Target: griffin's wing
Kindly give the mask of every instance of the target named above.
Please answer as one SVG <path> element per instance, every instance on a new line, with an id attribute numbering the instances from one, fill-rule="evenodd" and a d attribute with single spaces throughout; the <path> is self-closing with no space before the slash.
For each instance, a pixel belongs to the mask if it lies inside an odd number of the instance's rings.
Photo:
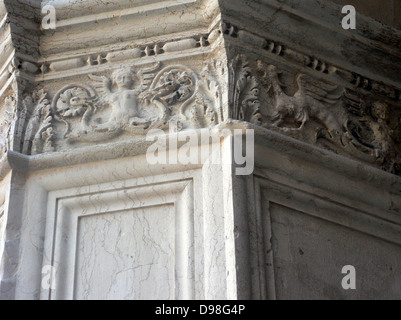
<path id="1" fill-rule="evenodd" d="M 307 75 L 303 75 L 301 79 L 301 83 L 306 93 L 313 98 L 323 103 L 331 105 L 335 105 L 339 103 L 342 99 L 344 95 L 344 88 L 340 86 L 315 79 Z"/>
<path id="2" fill-rule="evenodd" d="M 363 100 L 357 95 L 347 90 L 345 90 L 344 97 L 344 106 L 347 111 L 351 114 L 361 119 L 365 117 L 366 117 L 367 113 L 366 107 L 367 107 Z"/>
<path id="3" fill-rule="evenodd" d="M 141 92 L 148 90 L 152 82 L 156 75 L 155 71 L 159 69 L 160 65 L 160 62 L 156 62 L 155 64 L 150 67 L 141 69 L 137 73 L 137 77 L 139 78 L 140 82 L 140 88 Z"/>

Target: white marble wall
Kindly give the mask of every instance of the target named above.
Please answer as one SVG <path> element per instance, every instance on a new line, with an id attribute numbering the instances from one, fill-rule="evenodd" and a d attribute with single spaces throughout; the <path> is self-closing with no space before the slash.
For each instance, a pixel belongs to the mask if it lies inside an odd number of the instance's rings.
<path id="1" fill-rule="evenodd" d="M 19 242 L 21 250 L 15 294 L 16 299 L 124 299 L 224 299 L 237 297 L 234 244 L 227 237 L 234 238 L 231 211 L 226 209 L 224 190 L 230 179 L 231 169 L 225 169 L 220 165 L 183 165 L 152 166 L 147 163 L 145 156 L 139 156 L 69 167 L 62 167 L 34 172 L 27 178 L 26 191 L 27 206 L 23 209 L 22 236 Z M 48 266 L 54 267 L 55 275 L 54 288 L 50 287 Z"/>
<path id="2" fill-rule="evenodd" d="M 169 300 L 175 298 L 175 257 L 176 253 L 175 240 L 175 223 L 174 207 L 166 205 L 147 208 L 80 217 L 77 225 L 78 231 L 75 252 L 76 258 L 75 263 L 72 267 L 75 271 L 74 299 L 84 300 L 101 299 L 133 299 L 137 300 L 146 299 L 156 299 Z"/>
<path id="3" fill-rule="evenodd" d="M 42 296 L 57 299 L 182 299 L 194 298 L 193 241 L 194 215 L 192 195 L 194 187 L 190 179 L 180 181 L 165 181 L 132 187 L 125 186 L 116 190 L 109 185 L 101 192 L 78 194 L 71 190 L 74 196 L 67 192 L 54 191 L 50 196 L 53 211 L 47 213 L 46 256 L 49 265 L 57 266 L 56 292 L 47 292 Z"/>
<path id="4" fill-rule="evenodd" d="M 31 172 L 25 182 L 22 216 L 8 217 L 6 247 L 7 267 L 2 277 L 1 299 L 264 299 L 322 298 L 326 299 L 396 298 L 401 296 L 399 270 L 401 220 L 398 211 L 400 178 L 266 130 L 257 141 L 254 175 L 241 177 L 233 175 L 233 168 L 224 161 L 222 165 L 149 165 L 143 155 L 70 166 L 63 165 Z M 358 291 L 344 291 L 341 286 L 341 267 L 348 264 L 355 265 L 358 277 Z M 55 267 L 54 286 L 46 287 L 49 278 L 48 266 Z M 232 155 L 230 140 L 223 142 L 223 158 Z M 40 155 L 42 161 L 50 155 Z"/>
<path id="5" fill-rule="evenodd" d="M 330 0 L 312 1 L 285 0 L 245 1 L 237 0 L 109 1 L 98 6 L 98 1 L 62 1 L 56 4 L 58 15 L 57 31 L 34 28 L 32 21 L 41 21 L 40 2 L 0 0 L 0 15 L 5 27 L 0 29 L 5 49 L 0 56 L 6 62 L 0 72 L 0 123 L 4 127 L 0 153 L 0 299 L 185 299 L 400 298 L 401 179 L 397 174 L 400 156 L 396 142 L 400 140 L 400 60 L 396 46 L 401 34 L 366 17 L 358 16 L 359 29 L 346 31 L 341 28 L 341 7 Z M 144 156 L 150 144 L 144 137 L 153 124 L 171 138 L 192 130 L 193 136 L 212 127 L 217 131 L 227 128 L 255 129 L 255 171 L 248 176 L 236 176 L 231 162 L 233 153 L 230 137 L 214 143 L 222 146 L 222 163 L 151 165 Z M 341 265 L 352 264 L 357 268 L 359 290 L 352 292 L 341 289 Z M 174 130 L 168 132 L 167 123 L 175 125 Z"/>

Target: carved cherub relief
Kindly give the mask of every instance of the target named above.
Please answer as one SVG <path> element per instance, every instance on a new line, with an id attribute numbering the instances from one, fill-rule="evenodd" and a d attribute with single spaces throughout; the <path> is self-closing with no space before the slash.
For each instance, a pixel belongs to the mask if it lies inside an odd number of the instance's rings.
<path id="1" fill-rule="evenodd" d="M 390 109 L 387 103 L 380 101 L 372 101 L 368 107 L 364 102 L 359 114 L 359 117 L 348 121 L 346 125 L 348 139 L 357 150 L 367 155 L 371 160 L 371 162 L 375 162 L 385 170 L 394 173 L 398 171 L 401 163 L 401 158 L 396 147 L 395 138 L 396 131 L 391 128 L 389 121 L 390 119 Z"/>
<path id="2" fill-rule="evenodd" d="M 177 128 L 194 128 L 212 126 L 222 120 L 221 101 L 222 97 L 218 83 L 212 71 L 202 72 L 200 77 L 188 67 L 180 65 L 173 65 L 166 67 L 159 71 L 160 63 L 156 63 L 147 68 L 142 68 L 136 73 L 132 68 L 124 66 L 114 71 L 110 77 L 103 75 L 90 75 L 93 84 L 79 83 L 73 83 L 65 86 L 56 93 L 52 101 L 51 108 L 54 124 L 48 133 L 53 135 L 60 145 L 66 144 L 104 142 L 124 134 L 145 135 L 150 129 L 158 129 L 167 130 L 172 121 Z"/>
<path id="3" fill-rule="evenodd" d="M 372 143 L 375 148 L 375 155 L 379 158 L 383 158 L 383 155 L 387 154 L 391 149 L 393 143 L 392 138 L 392 130 L 388 126 L 387 122 L 389 113 L 387 104 L 379 101 L 375 101 L 372 105 L 371 113 L 370 121 L 370 127 L 373 133 L 373 138 Z"/>
<path id="4" fill-rule="evenodd" d="M 111 106 L 112 110 L 108 121 L 102 124 L 93 125 L 93 129 L 96 131 L 114 131 L 114 130 L 127 128 L 127 126 L 148 126 L 153 119 L 145 119 L 140 117 L 140 111 L 139 113 L 141 99 L 140 94 L 144 95 L 148 92 L 141 92 L 141 88 L 134 88 L 134 81 L 131 68 L 127 67 L 116 70 L 113 74 L 112 79 L 105 77 L 100 77 L 92 75 L 89 77 L 99 83 L 94 86 L 102 93 L 102 99 Z M 159 118 L 166 118 L 166 110 L 164 107 Z M 117 89 L 113 91 L 112 86 L 114 83 Z"/>
<path id="5" fill-rule="evenodd" d="M 141 112 L 145 107 L 146 93 L 149 93 L 147 79 L 155 78 L 153 72 L 157 70 L 161 64 L 157 63 L 150 68 L 140 70 L 137 74 L 141 81 L 139 86 L 135 84 L 133 70 L 129 67 L 123 67 L 114 71 L 111 77 L 92 75 L 88 76 L 94 81 L 94 89 L 89 85 L 80 83 L 72 84 L 65 87 L 58 92 L 53 100 L 52 107 L 57 116 L 56 120 L 64 123 L 66 128 L 64 136 L 69 143 L 90 142 L 105 141 L 118 136 L 127 131 L 135 133 L 144 133 L 148 130 L 155 127 L 159 128 L 166 124 L 167 110 L 165 106 L 155 105 L 159 108 L 151 115 Z M 67 118 L 81 117 L 81 123 L 80 128 L 71 130 L 71 125 Z M 98 115 L 98 110 L 109 110 L 108 115 Z"/>

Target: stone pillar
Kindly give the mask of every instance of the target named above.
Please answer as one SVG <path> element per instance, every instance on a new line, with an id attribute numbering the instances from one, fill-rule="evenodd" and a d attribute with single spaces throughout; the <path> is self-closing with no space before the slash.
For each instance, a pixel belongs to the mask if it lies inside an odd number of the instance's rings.
<path id="1" fill-rule="evenodd" d="M 341 29 L 342 7 L 332 1 L 265 0 L 261 1 L 212 0 L 146 1 L 113 0 L 100 5 L 96 0 L 48 2 L 21 0 L 17 4 L 2 0 L 0 33 L 2 41 L 0 80 L 0 157 L 0 258 L 0 299 L 317 299 L 401 298 L 401 280 L 401 148 L 401 82 L 401 32 L 358 13 L 356 30 Z M 253 173 L 238 175 L 241 165 L 237 163 L 239 140 L 245 152 L 252 142 Z M 43 29 L 41 9 L 45 4 L 55 7 L 56 29 Z M 349 265 L 356 269 L 356 290 L 344 290 L 342 268 Z M 194 154 L 197 159 L 207 147 L 211 161 L 177 161 L 177 155 Z M 155 163 L 148 155 L 157 148 L 159 162 Z M 244 132 L 253 132 L 253 141 Z"/>

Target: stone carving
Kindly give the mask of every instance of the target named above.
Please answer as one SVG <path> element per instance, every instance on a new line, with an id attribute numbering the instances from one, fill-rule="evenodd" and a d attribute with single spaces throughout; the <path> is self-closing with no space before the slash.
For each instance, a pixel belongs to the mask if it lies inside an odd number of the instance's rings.
<path id="1" fill-rule="evenodd" d="M 13 124 L 15 123 L 17 117 L 16 110 L 16 99 L 12 96 L 6 96 L 2 110 L 2 115 L 0 118 L 0 160 L 4 156 L 11 147 L 11 137 L 13 128 Z"/>
<path id="2" fill-rule="evenodd" d="M 357 156 L 362 152 L 365 156 L 364 160 L 370 160 L 370 162 L 374 162 L 383 169 L 389 172 L 397 174 L 401 173 L 401 151 L 398 147 L 397 139 L 400 134 L 400 124 L 399 117 L 395 116 L 391 117 L 389 105 L 381 101 L 374 101 L 369 104 L 365 103 L 362 99 L 359 99 L 358 108 L 350 110 L 356 117 L 351 115 L 346 124 L 347 137 L 352 144 L 359 152 Z M 350 104 L 346 105 L 349 109 Z"/>
<path id="3" fill-rule="evenodd" d="M 94 88 L 86 84 L 79 83 L 66 86 L 57 93 L 53 100 L 52 109 L 56 116 L 56 120 L 65 124 L 64 136 L 69 143 L 102 141 L 116 137 L 126 131 L 137 133 L 144 133 L 152 128 L 160 128 L 165 125 L 168 112 L 167 107 L 162 103 L 158 103 L 158 97 L 154 90 L 143 90 L 149 80 L 155 76 L 151 73 L 159 67 L 158 63 L 150 68 L 139 71 L 137 75 L 141 80 L 141 85 L 134 87 L 134 78 L 132 70 L 126 67 L 116 70 L 110 78 L 103 76 L 89 75 L 94 82 Z M 146 103 L 154 103 L 158 110 L 156 115 L 147 113 L 144 107 Z M 79 129 L 72 130 L 69 118 L 81 118 Z M 109 107 L 111 111 L 107 116 L 94 118 L 98 111 Z"/>
<path id="4" fill-rule="evenodd" d="M 140 99 L 144 100 L 144 96 L 146 92 L 141 92 L 143 88 L 133 88 L 134 81 L 131 69 L 129 68 L 123 68 L 114 72 L 112 80 L 106 77 L 91 76 L 91 79 L 98 81 L 96 88 L 103 92 L 102 99 L 111 106 L 112 111 L 108 121 L 102 125 L 98 125 L 94 127 L 95 131 L 109 130 L 110 131 L 127 128 L 130 126 L 137 126 L 148 127 L 151 122 L 140 115 Z M 165 119 L 167 111 L 164 106 L 160 110 L 161 114 L 157 119 Z M 142 71 L 137 74 L 143 77 L 145 74 L 153 71 L 158 68 L 159 64 L 158 64 L 153 68 L 146 70 L 146 73 Z M 115 91 L 112 90 L 112 86 L 113 82 L 117 87 Z"/>
<path id="5" fill-rule="evenodd" d="M 67 71 L 72 72 L 84 67 L 99 65 L 116 62 L 125 61 L 158 55 L 164 55 L 169 53 L 182 52 L 188 50 L 192 50 L 199 47 L 200 48 L 206 47 L 215 41 L 216 33 L 216 29 L 209 34 L 202 33 L 186 39 L 147 43 L 134 48 L 118 51 L 113 51 L 106 53 L 93 53 L 76 58 L 66 57 L 60 60 L 50 62 L 46 61 L 38 65 L 35 65 L 29 62 L 21 61 L 22 70 L 36 74 L 40 70 L 45 76 L 50 73 Z"/>
<path id="6" fill-rule="evenodd" d="M 397 146 L 401 141 L 401 123 L 391 120 L 389 105 L 379 100 L 369 102 L 359 97 L 352 97 L 343 87 L 315 79 L 309 75 L 279 70 L 276 66 L 258 61 L 250 63 L 244 55 L 238 55 L 228 63 L 216 60 L 210 60 L 199 74 L 184 65 L 173 65 L 162 68 L 156 63 L 135 73 L 131 68 L 123 66 L 112 73 L 111 77 L 90 74 L 91 85 L 84 83 L 72 83 L 60 89 L 49 104 L 47 95 L 42 89 L 23 99 L 23 106 L 28 117 L 22 151 L 27 154 L 34 154 L 67 148 L 72 144 L 106 142 L 124 134 L 131 136 L 146 134 L 151 129 L 167 130 L 170 124 L 178 130 L 211 127 L 230 119 L 246 121 L 322 147 L 343 155 L 376 165 L 390 172 L 401 173 L 401 153 Z M 4 149 L 6 137 L 3 133 L 1 143 Z M 230 86 L 220 86 L 228 79 Z"/>
<path id="7" fill-rule="evenodd" d="M 53 151 L 53 147 L 52 143 L 53 133 L 52 123 L 53 117 L 51 113 L 51 108 L 50 103 L 44 90 L 33 91 L 32 96 L 27 96 L 23 101 L 24 114 L 31 114 L 28 121 L 25 131 L 22 149 L 23 153 L 28 154 L 36 154 L 48 151 Z"/>
<path id="8" fill-rule="evenodd" d="M 386 103 L 379 101 L 373 101 L 368 108 L 363 99 L 350 97 L 342 87 L 319 81 L 300 73 L 294 76 L 287 74 L 287 78 L 294 78 L 286 84 L 281 82 L 279 76 L 280 72 L 274 65 L 265 65 L 259 61 L 256 68 L 260 87 L 264 89 L 264 103 L 259 109 L 262 118 L 261 125 L 269 129 L 278 131 L 309 143 L 313 143 L 337 153 L 379 166 L 383 169 L 393 173 L 400 172 L 401 162 L 400 152 L 397 148 L 397 134 L 400 124 L 390 124 L 389 108 Z M 354 116 L 345 112 L 346 108 L 350 109 L 350 102 L 353 107 Z M 285 88 L 289 91 L 290 82 L 294 82 L 292 94 L 286 93 Z"/>
<path id="9" fill-rule="evenodd" d="M 129 68 L 122 68 L 113 73 L 112 80 L 106 77 L 90 76 L 91 79 L 97 81 L 96 87 L 100 93 L 100 101 L 102 105 L 109 105 L 111 108 L 111 112 L 106 122 L 99 118 L 95 121 L 98 122 L 91 125 L 92 131 L 99 133 L 104 132 L 111 132 L 116 134 L 116 135 L 129 128 L 129 125 L 147 127 L 149 123 L 144 119 L 139 116 L 139 98 L 140 90 L 133 87 L 134 82 L 132 72 Z M 116 89 L 112 89 L 113 85 L 115 85 Z"/>
<path id="10" fill-rule="evenodd" d="M 26 140 L 24 147 L 24 152 L 41 152 L 40 150 L 51 150 L 52 142 L 57 141 L 58 145 L 82 143 L 104 142 L 124 134 L 145 135 L 150 129 L 159 129 L 166 130 L 171 122 L 179 129 L 208 127 L 223 121 L 222 98 L 218 77 L 218 63 L 214 61 L 205 67 L 200 76 L 188 67 L 180 65 L 171 65 L 159 71 L 160 63 L 156 63 L 150 67 L 141 69 L 135 74 L 131 68 L 123 67 L 115 71 L 111 77 L 94 75 L 88 77 L 94 82 L 90 85 L 83 83 L 73 83 L 63 87 L 55 95 L 50 106 L 43 91 L 35 94 L 39 97 L 27 97 L 24 102 L 27 110 L 34 110 L 28 124 Z"/>
<path id="11" fill-rule="evenodd" d="M 170 66 L 161 71 L 155 78 L 152 83 L 149 90 L 144 92 L 141 96 L 146 103 L 152 103 L 156 105 L 163 114 L 163 119 L 166 120 L 171 111 L 169 107 L 177 104 L 181 104 L 180 112 L 183 113 L 187 105 L 192 102 L 197 90 L 196 86 L 197 84 L 197 78 L 193 71 L 182 66 Z"/>
<path id="12" fill-rule="evenodd" d="M 230 77 L 234 84 L 230 86 L 229 93 L 229 99 L 231 108 L 230 117 L 234 119 L 246 121 L 260 125 L 262 120 L 261 121 L 259 94 L 259 84 L 257 81 L 256 77 L 251 75 L 252 71 L 244 55 L 238 55 L 229 63 L 229 68 Z"/>
<path id="13" fill-rule="evenodd" d="M 75 138 L 74 135 L 77 137 L 92 130 L 90 123 L 92 115 L 101 105 L 99 98 L 95 90 L 91 87 L 85 84 L 79 83 L 68 85 L 57 92 L 52 101 L 51 109 L 55 116 L 54 115 L 55 120 L 62 122 L 65 126 L 62 137 L 71 141 Z M 70 136 L 71 129 L 70 122 L 67 120 L 80 117 L 80 128 Z"/>
<path id="14" fill-rule="evenodd" d="M 299 131 L 303 130 L 307 122 L 312 119 L 322 124 L 329 134 L 331 139 L 335 139 L 342 134 L 343 130 L 338 120 L 328 107 L 310 94 L 305 87 L 302 80 L 304 76 L 303 74 L 298 74 L 295 79 L 297 90 L 294 94 L 290 96 L 285 93 L 279 80 L 276 67 L 272 65 L 265 67 L 259 60 L 258 69 L 264 71 L 263 76 L 267 78 L 268 86 L 267 91 L 271 93 L 272 101 L 272 112 L 270 112 L 270 117 L 271 125 L 279 129 L 284 132 L 295 131 Z M 337 99 L 341 96 L 335 96 Z M 319 98 L 324 99 L 324 97 Z"/>
<path id="15" fill-rule="evenodd" d="M 345 82 L 353 86 L 370 92 L 373 94 L 380 94 L 397 102 L 401 102 L 401 93 L 397 89 L 393 87 L 362 76 L 356 73 L 331 64 L 323 59 L 318 58 L 314 55 L 308 55 L 294 47 L 290 47 L 270 38 L 265 38 L 249 30 L 243 28 L 228 21 L 223 21 L 221 31 L 226 37 L 226 39 L 238 39 L 242 42 L 253 47 L 266 51 L 270 55 L 278 56 L 293 65 L 296 64 L 300 68 L 306 68 L 322 74 L 330 75 L 334 74 Z"/>
<path id="16" fill-rule="evenodd" d="M 61 117 L 66 118 L 75 117 L 83 115 L 86 110 L 89 106 L 88 103 L 95 94 L 88 86 L 81 85 L 80 87 L 76 86 L 69 86 L 61 90 L 59 95 L 55 96 L 58 98 L 55 101 L 55 107 L 57 112 Z"/>
<path id="17" fill-rule="evenodd" d="M 211 127 L 219 123 L 223 122 L 225 118 L 224 115 L 221 86 L 219 84 L 219 74 L 222 67 L 222 63 L 215 60 L 205 66 L 201 74 L 201 78 L 196 80 L 196 85 L 195 94 L 192 99 L 188 100 L 187 103 L 183 104 L 181 110 L 181 115 L 184 122 L 189 120 L 190 124 L 189 126 L 196 129 L 197 128 Z"/>

